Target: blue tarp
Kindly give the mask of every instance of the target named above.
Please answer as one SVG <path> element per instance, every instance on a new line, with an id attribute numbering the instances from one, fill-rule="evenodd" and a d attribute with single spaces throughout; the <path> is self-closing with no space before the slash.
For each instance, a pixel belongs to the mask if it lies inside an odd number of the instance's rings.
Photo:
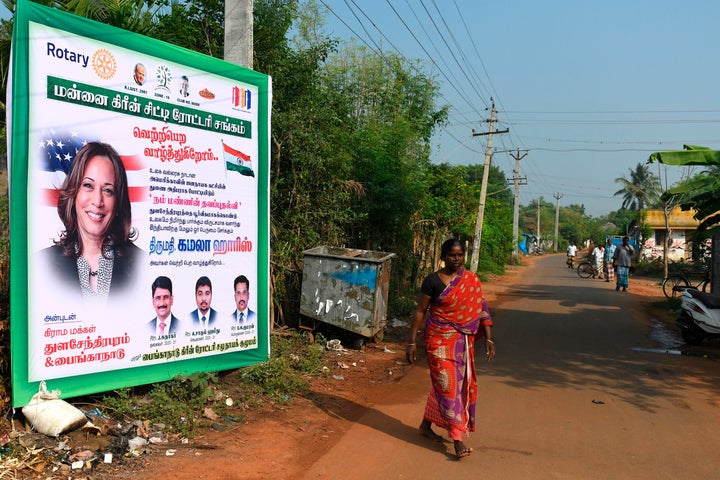
<path id="1" fill-rule="evenodd" d="M 519 250 L 526 255 L 530 254 L 529 253 L 529 248 L 531 248 L 535 237 L 533 234 L 525 233 L 521 234 L 523 238 L 518 244 Z"/>

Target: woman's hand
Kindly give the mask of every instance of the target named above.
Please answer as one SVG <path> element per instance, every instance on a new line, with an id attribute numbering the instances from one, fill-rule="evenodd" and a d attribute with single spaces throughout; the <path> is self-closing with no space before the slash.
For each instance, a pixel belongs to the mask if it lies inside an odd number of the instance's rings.
<path id="1" fill-rule="evenodd" d="M 407 361 L 411 364 L 415 364 L 414 363 L 416 359 L 417 348 L 415 343 L 411 343 L 406 345 L 406 357 Z"/>
<path id="2" fill-rule="evenodd" d="M 487 360 L 489 362 L 493 360 L 495 356 L 496 353 L 494 341 L 485 337 L 485 348 Z"/>

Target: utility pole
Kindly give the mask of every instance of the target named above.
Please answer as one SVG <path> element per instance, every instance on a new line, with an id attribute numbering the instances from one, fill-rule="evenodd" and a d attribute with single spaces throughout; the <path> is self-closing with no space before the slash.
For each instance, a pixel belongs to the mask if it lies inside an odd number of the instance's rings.
<path id="1" fill-rule="evenodd" d="M 537 224 L 536 233 L 538 248 L 540 247 L 541 243 L 540 221 L 541 206 L 540 199 L 541 198 L 538 198 L 537 203 Z"/>
<path id="2" fill-rule="evenodd" d="M 527 184 L 527 177 L 520 177 L 520 160 L 525 157 L 527 153 L 520 154 L 521 149 L 517 149 L 517 155 L 510 154 L 515 160 L 515 167 L 513 171 L 513 177 L 511 180 L 514 185 L 513 225 L 513 246 L 512 257 L 514 262 L 517 263 L 519 254 L 518 251 L 519 223 L 519 186 Z"/>
<path id="3" fill-rule="evenodd" d="M 481 191 L 473 245 L 473 250 L 471 258 L 471 271 L 476 272 L 478 267 L 484 212 L 488 180 L 492 154 L 492 139 L 494 133 L 506 133 L 510 130 L 495 131 L 496 111 L 493 99 L 491 97 L 491 117 L 489 121 L 489 131 L 477 133 L 473 129 L 472 136 L 488 135 L 488 142 L 485 151 L 485 161 L 483 171 L 483 177 L 481 187 Z"/>
<path id="4" fill-rule="evenodd" d="M 558 193 L 553 196 L 556 200 L 555 225 L 554 234 L 554 249 L 557 253 L 559 246 L 558 228 L 559 222 L 559 201 L 563 196 L 562 194 Z"/>
<path id="5" fill-rule="evenodd" d="M 252 69 L 253 65 L 253 0 L 225 0 L 224 21 L 225 26 L 224 33 L 224 60 L 239 65 Z"/>

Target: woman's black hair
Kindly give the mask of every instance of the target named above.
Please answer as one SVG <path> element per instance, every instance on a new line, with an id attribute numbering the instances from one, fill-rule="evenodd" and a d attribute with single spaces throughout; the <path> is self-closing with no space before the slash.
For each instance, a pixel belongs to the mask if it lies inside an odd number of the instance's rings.
<path id="1" fill-rule="evenodd" d="M 111 244 L 118 248 L 137 237 L 137 233 L 131 225 L 131 207 L 129 198 L 127 174 L 121 159 L 116 150 L 108 144 L 97 142 L 89 142 L 77 152 L 69 172 L 60 191 L 57 208 L 58 214 L 64 225 L 65 229 L 56 243 L 62 247 L 65 255 L 75 257 L 82 252 L 82 241 L 78 229 L 78 222 L 75 210 L 76 195 L 81 186 L 85 169 L 92 158 L 98 156 L 106 158 L 112 163 L 115 180 L 115 190 L 116 202 L 112 220 L 108 225 L 104 235 L 102 247 L 104 251 L 107 246 Z"/>
<path id="2" fill-rule="evenodd" d="M 441 258 L 444 258 L 450 251 L 453 247 L 458 246 L 462 249 L 463 255 L 465 252 L 465 247 L 463 243 L 459 240 L 455 238 L 452 238 L 447 240 L 442 244 L 441 249 Z"/>

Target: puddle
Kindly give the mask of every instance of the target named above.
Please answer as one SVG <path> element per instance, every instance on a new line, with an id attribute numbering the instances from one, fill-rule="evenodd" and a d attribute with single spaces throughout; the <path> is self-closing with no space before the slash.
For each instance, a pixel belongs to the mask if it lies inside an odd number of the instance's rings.
<path id="1" fill-rule="evenodd" d="M 649 335 L 650 339 L 657 343 L 659 346 L 650 348 L 646 347 L 631 347 L 628 349 L 635 351 L 649 353 L 655 353 L 675 355 L 688 355 L 687 351 L 680 348 L 686 346 L 680 334 L 671 330 L 663 323 L 656 319 L 652 319 L 652 327 Z"/>
<path id="2" fill-rule="evenodd" d="M 647 348 L 643 347 L 630 347 L 629 350 L 646 353 L 655 353 L 671 355 L 680 355 L 684 356 L 702 358 L 716 360 L 720 360 L 720 354 L 712 353 L 700 350 L 680 349 Z"/>
<path id="3" fill-rule="evenodd" d="M 650 339 L 657 343 L 658 347 L 631 347 L 628 349 L 639 352 L 689 356 L 714 359 L 720 359 L 720 354 L 712 353 L 704 349 L 688 349 L 680 334 L 667 328 L 665 324 L 655 319 L 652 319 L 652 327 L 649 335 Z"/>
<path id="4" fill-rule="evenodd" d="M 663 323 L 655 319 L 652 319 L 652 326 L 649 338 L 658 343 L 661 349 L 678 349 L 676 348 L 686 345 L 679 333 L 671 330 Z"/>
<path id="5" fill-rule="evenodd" d="M 686 355 L 690 354 L 687 351 L 675 349 L 650 348 L 642 347 L 629 347 L 630 350 L 635 351 L 647 353 L 657 353 L 673 355 Z"/>

